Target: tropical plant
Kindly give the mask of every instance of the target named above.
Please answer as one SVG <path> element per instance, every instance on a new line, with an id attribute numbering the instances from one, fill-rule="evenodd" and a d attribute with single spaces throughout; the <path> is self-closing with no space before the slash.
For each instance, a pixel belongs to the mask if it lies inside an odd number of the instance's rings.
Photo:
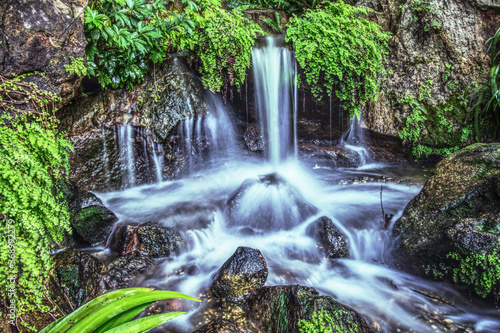
<path id="1" fill-rule="evenodd" d="M 73 146 L 57 129 L 57 121 L 53 114 L 58 98 L 52 93 L 41 90 L 33 83 L 22 83 L 24 76 L 13 79 L 0 78 L 0 221 L 0 261 L 5 264 L 0 265 L 0 284 L 2 299 L 16 305 L 17 315 L 20 316 L 32 310 L 50 311 L 49 307 L 42 304 L 47 294 L 47 284 L 53 265 L 50 255 L 50 251 L 54 244 L 61 241 L 64 231 L 70 232 L 67 204 L 62 199 L 62 194 L 54 190 L 56 181 L 65 177 L 69 171 L 68 151 Z"/>
<path id="2" fill-rule="evenodd" d="M 275 12 L 275 20 L 273 20 L 269 18 L 265 18 L 264 21 L 269 27 L 275 31 L 280 34 L 283 33 L 283 27 L 281 26 L 281 22 L 279 13 L 277 12 Z"/>
<path id="3" fill-rule="evenodd" d="M 350 315 L 348 312 L 342 309 L 339 309 L 333 312 L 333 316 L 325 310 L 321 310 L 313 313 L 312 318 L 308 320 L 303 319 L 299 320 L 298 324 L 300 333 L 353 333 L 358 331 L 358 327 L 356 323 L 348 321 L 343 321 L 341 317 L 346 316 Z"/>
<path id="4" fill-rule="evenodd" d="M 67 72 L 78 75 L 79 76 L 83 76 L 87 74 L 87 70 L 86 63 L 83 58 L 74 58 L 73 56 L 69 56 L 70 60 L 71 60 L 71 64 L 67 65 L 64 66 Z"/>
<path id="5" fill-rule="evenodd" d="M 307 83 L 311 86 L 312 94 L 320 100 L 322 94 L 330 94 L 334 92 L 341 100 L 344 108 L 350 111 L 351 116 L 355 113 L 359 114 L 359 106 L 377 98 L 379 89 L 377 78 L 378 74 L 383 71 L 383 56 L 387 54 L 387 43 L 391 35 L 381 30 L 377 24 L 363 17 L 372 10 L 367 8 L 355 7 L 340 1 L 334 3 L 325 1 L 315 10 L 307 10 L 304 17 L 295 16 L 290 19 L 286 36 L 286 41 L 292 41 L 296 54 L 297 61 L 304 70 Z"/>
<path id="6" fill-rule="evenodd" d="M 147 71 L 147 59 L 151 60 L 155 63 L 162 60 L 166 55 L 162 46 L 165 38 L 172 31 L 177 30 L 181 27 L 189 33 L 194 27 L 193 22 L 187 18 L 184 13 L 180 14 L 167 10 L 167 0 L 101 0 L 92 2 L 85 12 L 85 32 L 89 41 L 86 50 L 88 61 L 87 67 L 90 76 L 96 76 L 103 87 L 110 85 L 114 88 L 123 87 L 132 88 L 133 84 L 141 81 Z M 188 1 L 189 5 L 193 6 L 192 2 Z"/>
<path id="7" fill-rule="evenodd" d="M 229 13 L 220 7 L 220 3 L 216 0 L 201 3 L 199 12 L 186 9 L 187 16 L 195 23 L 196 28 L 192 36 L 182 32 L 175 32 L 171 34 L 171 38 L 166 45 L 171 51 L 188 50 L 191 61 L 198 64 L 204 86 L 212 91 L 223 91 L 225 97 L 232 86 L 238 87 L 244 83 L 247 69 L 251 66 L 251 52 L 256 36 L 264 34 L 260 27 L 245 17 L 243 12 L 247 7 L 239 7 Z"/>
<path id="8" fill-rule="evenodd" d="M 198 300 L 190 296 L 177 292 L 152 290 L 148 288 L 128 288 L 112 291 L 100 296 L 78 308 L 70 314 L 52 323 L 43 329 L 40 333 L 71 333 L 75 332 L 82 333 L 127 333 L 146 332 L 153 328 L 171 320 L 185 313 L 186 312 L 176 312 L 154 315 L 134 320 L 135 317 L 149 306 L 158 300 L 175 298 L 180 299 Z"/>
<path id="9" fill-rule="evenodd" d="M 472 94 L 470 100 L 470 109 L 467 115 L 467 122 L 473 113 L 474 132 L 476 141 L 480 141 L 481 139 L 480 123 L 482 118 L 490 116 L 494 118 L 496 123 L 492 137 L 496 139 L 499 126 L 500 126 L 500 64 L 498 60 L 500 59 L 500 49 L 497 45 L 500 41 L 500 27 L 494 35 L 486 41 L 485 45 L 486 51 L 490 56 L 490 74 L 487 81 L 479 84 Z"/>

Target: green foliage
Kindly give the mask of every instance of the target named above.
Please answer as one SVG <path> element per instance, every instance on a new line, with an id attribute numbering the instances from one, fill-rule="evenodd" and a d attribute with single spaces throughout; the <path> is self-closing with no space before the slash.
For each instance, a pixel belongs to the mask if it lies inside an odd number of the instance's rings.
<path id="1" fill-rule="evenodd" d="M 54 105 L 59 99 L 53 94 L 39 89 L 32 83 L 28 84 L 20 82 L 20 78 L 9 80 L 0 77 L 2 81 L 0 85 L 0 216 L 2 222 L 0 229 L 0 261 L 5 264 L 0 265 L 0 284 L 3 299 L 15 302 L 18 317 L 37 308 L 43 312 L 50 309 L 41 303 L 46 295 L 48 278 L 53 266 L 49 253 L 54 244 L 62 241 L 63 231 L 70 231 L 67 205 L 62 199 L 62 193 L 54 193 L 55 182 L 65 176 L 69 170 L 68 151 L 71 147 L 70 141 L 59 135 L 56 128 L 57 122 L 52 113 Z M 15 284 L 15 293 L 7 292 L 7 284 Z M 16 281 L 7 281 L 13 277 Z"/>
<path id="2" fill-rule="evenodd" d="M 428 32 L 432 31 L 439 32 L 441 31 L 441 25 L 434 17 L 436 10 L 437 5 L 434 0 L 413 0 L 410 4 L 410 8 L 415 12 L 413 18 L 415 22 L 419 22 L 421 27 L 423 27 L 423 31 Z"/>
<path id="3" fill-rule="evenodd" d="M 342 319 L 343 316 L 350 315 L 344 310 L 340 309 L 335 311 L 332 317 L 327 311 L 323 310 L 313 313 L 311 320 L 299 320 L 298 327 L 299 325 L 299 332 L 304 333 L 328 333 L 332 332 L 337 333 L 354 333 L 358 331 L 358 327 L 356 323 L 349 322 L 345 323 Z"/>
<path id="4" fill-rule="evenodd" d="M 498 245 L 492 249 L 487 251 L 477 252 L 471 251 L 463 248 L 459 248 L 454 252 L 448 253 L 446 257 L 451 260 L 449 263 L 442 263 L 436 268 L 430 269 L 426 269 L 427 274 L 431 273 L 436 277 L 441 278 L 451 274 L 453 281 L 466 284 L 474 288 L 475 292 L 484 298 L 488 296 L 494 289 L 500 287 L 500 254 Z"/>
<path id="5" fill-rule="evenodd" d="M 377 98 L 379 89 L 377 74 L 383 70 L 382 56 L 387 55 L 387 43 L 390 38 L 390 34 L 382 31 L 377 24 L 363 17 L 372 10 L 365 8 L 359 8 L 346 4 L 342 0 L 335 3 L 323 2 L 318 10 L 308 10 L 304 17 L 291 17 L 286 35 L 286 41 L 292 41 L 296 54 L 297 61 L 304 70 L 307 82 L 312 88 L 312 92 L 315 97 L 320 99 L 321 94 L 333 92 L 336 87 L 343 87 L 335 91 L 336 96 L 340 98 L 344 108 L 349 110 L 352 115 L 359 112 L 359 106 Z"/>
<path id="6" fill-rule="evenodd" d="M 87 74 L 87 68 L 83 58 L 75 58 L 72 56 L 68 56 L 71 60 L 71 64 L 67 65 L 64 65 L 66 71 L 72 74 L 76 74 L 78 76 L 83 76 Z"/>
<path id="7" fill-rule="evenodd" d="M 272 19 L 268 18 L 264 19 L 264 22 L 272 29 L 278 33 L 281 34 L 283 33 L 283 27 L 281 26 L 281 22 L 280 17 L 278 12 L 275 12 L 275 20 L 273 21 Z"/>
<path id="8" fill-rule="evenodd" d="M 178 13 L 167 11 L 167 0 L 102 0 L 93 2 L 94 10 L 90 5 L 85 11 L 85 32 L 89 41 L 86 48 L 88 73 L 92 76 L 96 76 L 103 87 L 110 85 L 114 88 L 125 87 L 130 89 L 134 84 L 142 80 L 147 70 L 146 60 L 151 60 L 155 63 L 162 60 L 165 55 L 163 48 L 163 42 L 169 33 L 182 27 L 184 31 L 191 32 L 194 27 L 193 22 L 187 18 L 185 14 L 178 15 Z M 187 1 L 190 7 L 197 8 L 193 2 Z"/>
<path id="9" fill-rule="evenodd" d="M 192 36 L 182 32 L 172 33 L 168 46 L 171 50 L 176 51 L 184 49 L 190 52 L 191 61 L 199 62 L 203 85 L 212 91 L 220 91 L 227 92 L 232 85 L 238 87 L 244 83 L 247 69 L 251 66 L 251 52 L 256 36 L 264 34 L 260 27 L 245 17 L 243 12 L 246 8 L 241 6 L 230 12 L 224 11 L 217 2 L 204 6 L 201 12 L 186 10 L 188 17 L 197 25 Z"/>
<path id="10" fill-rule="evenodd" d="M 468 120 L 473 113 L 474 131 L 476 141 L 480 141 L 481 132 L 480 129 L 480 119 L 488 117 L 494 117 L 496 124 L 492 136 L 495 140 L 498 136 L 498 129 L 500 125 L 500 64 L 498 60 L 500 57 L 500 47 L 496 47 L 500 40 L 500 27 L 494 35 L 486 41 L 485 46 L 487 48 L 486 52 L 490 54 L 490 74 L 487 82 L 480 83 L 473 93 L 470 99 L 470 109 L 467 118 Z"/>
<path id="11" fill-rule="evenodd" d="M 148 288 L 127 288 L 113 291 L 100 296 L 80 307 L 65 317 L 51 324 L 39 333 L 91 332 L 100 333 L 113 333 L 118 332 L 125 333 L 146 332 L 153 328 L 171 320 L 185 312 L 178 312 L 154 315 L 135 320 L 133 320 L 137 315 L 153 303 L 159 300 L 176 298 L 183 299 L 198 300 L 190 296 L 181 293 L 168 291 L 155 291 Z"/>
<path id="12" fill-rule="evenodd" d="M 302 13 L 306 9 L 313 9 L 317 7 L 323 0 L 228 0 L 228 8 L 232 9 L 236 8 L 240 6 L 249 6 L 253 8 L 266 8 L 282 10 L 288 13 Z"/>

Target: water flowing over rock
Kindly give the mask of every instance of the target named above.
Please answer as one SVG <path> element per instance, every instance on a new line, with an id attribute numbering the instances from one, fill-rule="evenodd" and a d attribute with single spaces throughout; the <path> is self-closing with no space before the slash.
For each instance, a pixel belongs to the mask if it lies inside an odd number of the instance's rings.
<path id="1" fill-rule="evenodd" d="M 91 205 L 81 209 L 75 213 L 71 222 L 73 227 L 78 234 L 84 241 L 89 243 L 92 245 L 96 245 L 104 242 L 111 232 L 113 225 L 118 219 L 112 211 L 104 207 L 95 205 Z"/>
<path id="2" fill-rule="evenodd" d="M 307 203 L 299 192 L 293 187 L 289 185 L 285 179 L 276 173 L 261 176 L 257 179 L 248 179 L 233 193 L 227 203 L 228 207 L 228 222 L 229 226 L 242 227 L 244 230 L 253 229 L 258 232 L 265 230 L 288 230 L 296 226 L 301 223 L 306 219 L 316 213 L 316 208 Z"/>
<path id="3" fill-rule="evenodd" d="M 339 258 L 346 258 L 350 256 L 349 249 L 349 242 L 346 236 L 344 235 L 336 228 L 331 219 L 323 216 L 312 223 L 308 229 L 308 234 L 310 234 L 317 239 L 320 246 L 324 251 L 329 260 L 333 260 Z"/>
<path id="4" fill-rule="evenodd" d="M 252 292 L 258 288 L 263 286 L 267 278 L 268 272 L 267 266 L 265 260 L 259 250 L 254 249 L 247 247 L 238 247 L 234 254 L 229 258 L 217 272 L 212 279 L 213 281 L 210 287 L 211 294 L 216 297 L 228 299 L 234 299 Z"/>
<path id="5" fill-rule="evenodd" d="M 298 322 L 302 319 L 311 319 L 313 314 L 324 309 L 332 318 L 337 327 L 342 327 L 347 333 L 356 327 L 356 332 L 373 332 L 361 315 L 352 309 L 335 301 L 331 297 L 325 296 L 320 296 L 315 289 L 297 285 L 295 286 L 282 286 L 262 287 L 250 295 L 247 302 L 248 309 L 247 316 L 248 324 L 254 332 L 299 332 Z"/>
<path id="6" fill-rule="evenodd" d="M 498 194 L 498 178 L 500 174 L 500 144 L 470 146 L 447 157 L 436 166 L 432 176 L 421 191 L 407 206 L 402 216 L 395 224 L 393 231 L 394 244 L 393 255 L 397 262 L 414 273 L 422 273 L 424 265 L 430 264 L 434 265 L 443 261 L 447 253 L 454 250 L 456 245 L 472 251 L 479 251 L 490 248 L 499 243 L 498 236 L 500 209 L 500 198 Z"/>
<path id="7" fill-rule="evenodd" d="M 75 58 L 85 58 L 84 49 L 87 43 L 83 30 L 84 12 L 87 1 L 73 0 L 47 1 L 33 0 L 5 0 L 0 3 L 0 29 L 2 33 L 0 37 L 0 75 L 10 78 L 23 74 L 30 73 L 23 82 L 34 82 L 40 88 L 54 93 L 63 99 L 60 104 L 65 103 L 75 96 L 81 82 L 81 78 L 74 74 L 69 73 L 64 66 L 72 63 L 71 56 Z"/>

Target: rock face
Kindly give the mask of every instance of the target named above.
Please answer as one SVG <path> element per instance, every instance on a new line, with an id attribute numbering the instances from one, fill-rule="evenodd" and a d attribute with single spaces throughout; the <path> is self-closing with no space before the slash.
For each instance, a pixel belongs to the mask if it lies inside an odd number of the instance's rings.
<path id="1" fill-rule="evenodd" d="M 473 251 L 479 251 L 487 249 L 497 244 L 500 225 L 500 197 L 498 191 L 498 181 L 500 173 L 500 144 L 470 146 L 449 156 L 437 165 L 432 176 L 427 182 L 419 194 L 407 205 L 402 216 L 395 224 L 393 231 L 393 237 L 395 241 L 393 256 L 400 265 L 415 272 L 422 272 L 424 265 L 442 262 L 446 254 L 454 250 L 458 246 Z"/>
<path id="2" fill-rule="evenodd" d="M 62 105 L 74 97 L 80 85 L 81 79 L 74 74 L 67 72 L 64 66 L 72 64 L 71 56 L 76 59 L 85 57 L 84 49 L 87 43 L 83 30 L 84 14 L 86 0 L 61 0 L 57 1 L 39 0 L 4 0 L 0 5 L 0 29 L 2 33 L 0 37 L 1 44 L 0 51 L 0 74 L 8 78 L 12 78 L 21 74 L 30 73 L 24 80 L 28 82 L 34 82 L 40 88 L 54 93 L 62 98 Z"/>
<path id="3" fill-rule="evenodd" d="M 117 226 L 110 238 L 107 245 L 113 252 L 120 255 L 124 255 L 136 251 L 154 258 L 168 257 L 168 256 L 180 253 L 181 249 L 185 246 L 185 242 L 178 231 L 174 228 L 164 227 L 155 223 L 149 222 L 136 226 L 127 224 Z"/>
<path id="4" fill-rule="evenodd" d="M 113 225 L 119 219 L 110 210 L 104 207 L 95 205 L 91 205 L 81 209 L 75 213 L 72 222 L 73 227 L 81 238 L 92 245 L 96 245 L 105 241 L 111 232 Z"/>
<path id="5" fill-rule="evenodd" d="M 307 231 L 312 236 L 317 239 L 320 248 L 322 248 L 327 258 L 331 260 L 339 258 L 345 258 L 349 257 L 349 242 L 346 236 L 339 231 L 333 223 L 332 220 L 327 217 L 323 216 L 311 224 Z"/>
<path id="6" fill-rule="evenodd" d="M 173 170 L 182 169 L 182 163 L 177 160 L 174 153 L 176 144 L 176 134 L 181 120 L 206 115 L 207 109 L 201 84 L 187 66 L 182 58 L 172 56 L 166 59 L 163 63 L 152 68 L 142 84 L 137 86 L 129 93 L 124 90 L 107 90 L 95 96 L 81 97 L 60 111 L 60 129 L 68 133 L 75 148 L 70 157 L 71 169 L 70 176 L 82 190 L 101 191 L 114 190 L 157 181 L 156 159 L 165 158 L 165 164 L 160 167 L 163 178 L 171 178 Z"/>
<path id="7" fill-rule="evenodd" d="M 460 0 L 434 1 L 429 8 L 423 9 L 428 2 L 411 0 L 404 3 L 394 0 L 363 0 L 355 2 L 357 6 L 366 6 L 375 10 L 369 17 L 385 30 L 393 33 L 386 69 L 387 73 L 382 79 L 381 92 L 377 101 L 370 104 L 364 114 L 365 125 L 370 129 L 385 134 L 397 136 L 407 117 L 412 112 L 408 104 L 398 102 L 410 93 L 416 101 L 421 96 L 420 102 L 427 110 L 428 123 L 425 125 L 432 130 L 436 119 L 442 116 L 446 118 L 452 117 L 454 112 L 460 112 L 458 99 L 464 88 L 473 81 L 481 82 L 488 72 L 488 58 L 484 56 L 483 45 L 486 39 L 493 35 L 500 22 L 500 4 L 496 1 Z M 424 133 L 424 142 L 438 146 L 443 144 L 444 135 L 431 137 Z M 460 128 L 458 124 L 452 124 L 453 130 Z M 455 119 L 463 119 L 461 115 L 455 115 Z"/>
<path id="8" fill-rule="evenodd" d="M 134 280 L 140 276 L 145 275 L 148 269 L 152 269 L 156 265 L 155 260 L 149 257 L 141 255 L 137 253 L 134 253 L 118 258 L 108 265 L 106 272 L 104 273 L 103 280 L 107 289 L 116 289 L 130 287 Z"/>
<path id="9" fill-rule="evenodd" d="M 245 333 L 250 332 L 243 328 L 229 321 L 219 318 L 218 318 L 205 325 L 192 333 Z"/>
<path id="10" fill-rule="evenodd" d="M 101 272 L 103 268 L 103 264 L 93 256 L 75 249 L 72 249 L 67 251 L 58 253 L 54 256 L 55 268 L 55 272 L 54 279 L 50 282 L 54 285 L 51 289 L 51 293 L 56 298 L 58 306 L 63 308 L 66 313 L 68 313 L 82 305 L 86 302 L 98 296 L 102 289 L 102 283 Z"/>
<path id="11" fill-rule="evenodd" d="M 235 299 L 241 296 L 251 293 L 256 289 L 264 285 L 268 275 L 268 271 L 266 262 L 259 250 L 254 249 L 247 247 L 239 247 L 236 251 L 224 264 L 217 272 L 214 276 L 210 289 L 212 295 L 219 298 Z"/>
<path id="12" fill-rule="evenodd" d="M 343 332 L 372 332 L 370 328 L 362 317 L 354 310 L 335 301 L 330 297 L 324 296 L 320 296 L 315 289 L 296 285 L 297 286 L 281 286 L 263 287 L 251 294 L 247 302 L 248 309 L 247 314 L 248 327 L 254 332 L 275 332 L 279 333 L 292 332 L 299 332 L 299 320 L 303 319 L 307 320 L 312 318 L 313 313 L 324 310 L 330 315 L 337 326 L 342 328 Z"/>

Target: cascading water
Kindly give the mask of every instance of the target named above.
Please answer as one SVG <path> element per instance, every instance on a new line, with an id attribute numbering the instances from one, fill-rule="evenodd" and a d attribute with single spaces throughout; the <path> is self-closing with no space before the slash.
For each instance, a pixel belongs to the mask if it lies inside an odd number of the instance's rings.
<path id="1" fill-rule="evenodd" d="M 155 221 L 166 226 L 187 230 L 183 235 L 189 245 L 184 252 L 160 263 L 154 271 L 136 281 L 135 286 L 154 286 L 160 289 L 173 290 L 196 296 L 208 287 L 215 272 L 240 245 L 260 249 L 269 267 L 268 285 L 297 284 L 313 287 L 360 312 L 373 327 L 378 327 L 380 332 L 440 332 L 448 329 L 445 323 L 452 322 L 469 327 L 471 332 L 488 327 L 491 332 L 500 331 L 500 322 L 496 309 L 472 309 L 467 300 L 445 285 L 428 281 L 388 268 L 384 263 L 388 253 L 390 225 L 386 227 L 380 218 L 380 183 L 337 185 L 341 170 L 327 174 L 312 174 L 293 161 L 295 156 L 293 125 L 293 87 L 284 88 L 285 84 L 294 84 L 293 75 L 287 67 L 284 73 L 274 69 L 287 63 L 293 68 L 294 62 L 289 51 L 278 47 L 275 39 L 260 40 L 253 54 L 255 70 L 261 74 L 256 92 L 265 94 L 257 97 L 262 112 L 261 119 L 267 139 L 268 152 L 268 160 L 264 161 L 241 154 L 237 156 L 227 153 L 237 146 L 232 135 L 226 136 L 230 122 L 226 111 L 216 99 L 211 102 L 209 96 L 210 115 L 221 121 L 214 125 L 209 118 L 187 120 L 183 125 L 186 144 L 193 150 L 193 143 L 201 137 L 209 137 L 216 142 L 216 156 L 229 156 L 223 163 L 216 158 L 217 164 L 212 163 L 213 158 L 205 160 L 205 168 L 196 169 L 188 178 L 98 195 L 105 206 L 114 211 L 121 221 L 140 223 Z M 351 258 L 337 259 L 332 266 L 307 231 L 309 227 L 320 216 L 328 216 L 349 239 Z M 383 190 L 383 202 L 385 213 L 394 214 L 394 221 L 401 214 L 407 202 L 419 192 L 420 187 L 385 183 Z M 168 324 L 168 331 L 191 332 L 198 327 L 188 315 Z M 438 301 L 437 295 L 450 295 L 454 300 L 454 305 Z M 186 227 L 186 223 L 199 220 L 201 215 L 206 223 L 196 227 Z M 354 169 L 348 175 L 363 175 L 362 170 Z M 270 84 L 276 84 L 289 93 L 279 92 Z M 266 69 L 281 79 L 266 77 Z M 269 61 L 275 65 L 271 67 L 261 63 Z M 386 170 L 377 170 L 379 175 L 385 175 Z M 274 89 L 275 95 L 270 94 L 267 88 Z"/>
<path id="2" fill-rule="evenodd" d="M 293 53 L 283 46 L 283 37 L 276 38 L 267 37 L 258 40 L 252 51 L 252 60 L 255 84 L 256 103 L 262 130 L 263 130 L 266 144 L 266 153 L 269 160 L 275 169 L 282 162 L 290 158 L 297 159 L 296 120 L 297 107 L 296 62 Z"/>
<path id="3" fill-rule="evenodd" d="M 120 127 L 118 132 L 119 144 L 120 156 L 121 162 L 125 167 L 125 169 L 122 177 L 123 179 L 123 183 L 128 187 L 135 186 L 135 177 L 134 154 L 134 147 L 133 143 L 134 139 L 134 128 L 129 124 L 125 124 Z"/>
<path id="4" fill-rule="evenodd" d="M 369 153 L 365 146 L 365 140 L 363 131 L 361 127 L 361 119 L 355 113 L 350 123 L 350 127 L 347 133 L 342 139 L 341 145 L 354 152 L 358 155 L 360 161 L 359 163 L 359 167 L 364 167 L 367 163 L 371 162 L 371 158 Z"/>

